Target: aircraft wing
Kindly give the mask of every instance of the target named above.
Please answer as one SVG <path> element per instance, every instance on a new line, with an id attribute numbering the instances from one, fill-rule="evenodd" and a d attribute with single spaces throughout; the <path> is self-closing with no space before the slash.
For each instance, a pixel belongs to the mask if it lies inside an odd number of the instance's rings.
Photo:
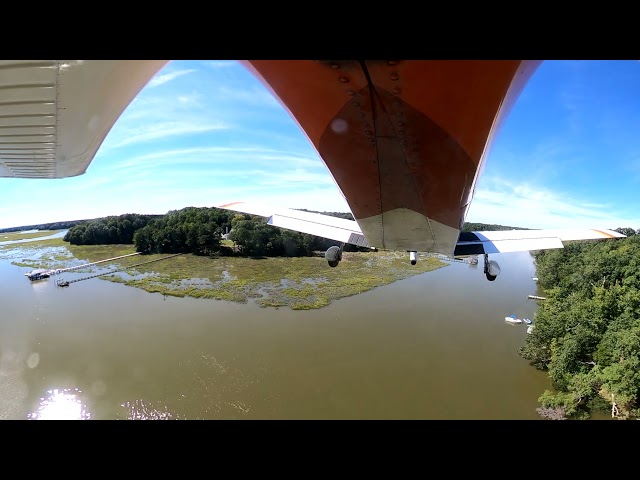
<path id="1" fill-rule="evenodd" d="M 157 72 L 166 64 L 167 60 L 0 60 L 0 177 L 21 178 L 65 178 L 83 174 L 117 119 L 138 93 Z"/>
<path id="2" fill-rule="evenodd" d="M 363 247 L 370 247 L 356 221 L 320 214 L 284 208 L 267 206 L 262 204 L 254 204 L 246 202 L 235 202 L 217 206 L 219 208 L 266 217 L 269 225 L 296 231 Z"/>
<path id="3" fill-rule="evenodd" d="M 454 251 L 454 256 L 458 256 L 526 251 L 560 248 L 564 247 L 563 242 L 583 240 L 591 240 L 613 238 L 622 238 L 626 236 L 615 231 L 606 229 L 547 229 L 545 230 L 514 230 L 461 232 Z"/>
<path id="4" fill-rule="evenodd" d="M 582 240 L 589 240 L 626 237 L 624 235 L 608 229 L 564 229 L 550 230 L 517 230 L 461 232 L 452 256 L 461 256 L 563 248 L 563 242 Z M 269 225 L 284 228 L 363 247 L 376 247 L 369 244 L 356 221 L 334 217 L 322 214 L 246 202 L 235 202 L 217 206 L 219 208 L 265 217 Z"/>

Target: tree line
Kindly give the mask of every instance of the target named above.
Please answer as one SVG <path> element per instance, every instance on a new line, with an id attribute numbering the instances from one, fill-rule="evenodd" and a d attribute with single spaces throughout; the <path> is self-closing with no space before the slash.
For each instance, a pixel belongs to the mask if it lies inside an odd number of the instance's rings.
<path id="1" fill-rule="evenodd" d="M 118 216 L 111 216 L 87 221 L 76 225 L 70 228 L 63 238 L 63 240 L 75 245 L 129 244 L 134 243 L 133 237 L 135 232 L 146 225 L 151 221 L 162 216 L 158 215 L 125 214 Z"/>
<path id="2" fill-rule="evenodd" d="M 465 222 L 462 231 L 466 232 L 477 231 L 485 231 L 508 230 L 527 230 L 527 228 L 506 226 L 494 224 L 477 223 L 469 222 Z"/>
<path id="3" fill-rule="evenodd" d="M 231 225 L 230 239 L 240 246 L 241 252 L 246 255 L 255 256 L 309 256 L 318 251 L 325 251 L 332 246 L 341 244 L 337 241 L 286 229 L 269 226 L 263 218 L 240 214 L 234 214 L 230 221 Z M 312 212 L 348 219 L 353 219 L 350 213 L 329 212 Z M 349 244 L 344 244 L 343 251 L 370 251 L 370 249 L 356 246 Z"/>
<path id="4" fill-rule="evenodd" d="M 85 220 L 79 220 L 63 221 L 31 225 L 15 227 L 4 228 L 0 229 L 0 233 L 14 232 L 18 231 L 33 230 L 59 230 L 68 229 L 80 224 L 91 220 L 83 219 Z"/>
<path id="5" fill-rule="evenodd" d="M 239 213 L 213 207 L 188 207 L 183 209 L 171 211 L 164 215 L 150 215 L 128 214 L 92 220 L 72 227 L 63 239 L 71 244 L 82 245 L 109 244 L 134 244 L 137 251 L 143 253 L 193 253 L 197 255 L 210 255 L 214 254 L 256 256 L 308 256 L 334 245 L 340 245 L 336 241 L 267 225 L 263 217 Z M 337 212 L 313 212 L 348 219 L 354 219 L 350 213 Z M 221 242 L 223 233 L 228 233 L 233 245 L 225 245 Z M 344 251 L 369 250 L 351 245 L 344 245 Z"/>
<path id="6" fill-rule="evenodd" d="M 587 418 L 596 411 L 618 418 L 634 418 L 640 416 L 638 397 L 640 393 L 640 235 L 633 228 L 618 228 L 618 232 L 628 235 L 623 239 L 568 243 L 563 249 L 541 251 L 534 253 L 539 283 L 546 298 L 540 305 L 536 314 L 533 331 L 526 339 L 519 353 L 538 369 L 547 371 L 553 388 L 544 392 L 539 399 L 542 406 L 538 410 L 541 416 L 548 419 Z"/>
<path id="7" fill-rule="evenodd" d="M 240 254 L 250 256 L 308 256 L 317 251 L 323 251 L 340 242 L 316 236 L 270 226 L 266 224 L 263 217 L 238 213 L 212 207 L 188 207 L 181 210 L 170 211 L 164 215 L 152 215 L 130 214 L 100 218 L 84 221 L 73 221 L 63 240 L 75 245 L 120 244 L 134 244 L 137 251 L 147 253 L 193 253 L 199 255 L 222 254 Z M 463 231 L 492 230 L 510 230 L 523 228 L 481 223 L 465 223 Z M 354 221 L 353 215 L 348 212 L 321 212 L 304 209 L 299 210 L 327 215 Z M 233 248 L 220 242 L 222 234 L 230 232 L 229 239 L 236 243 Z M 344 251 L 366 251 L 366 248 L 345 244 Z"/>

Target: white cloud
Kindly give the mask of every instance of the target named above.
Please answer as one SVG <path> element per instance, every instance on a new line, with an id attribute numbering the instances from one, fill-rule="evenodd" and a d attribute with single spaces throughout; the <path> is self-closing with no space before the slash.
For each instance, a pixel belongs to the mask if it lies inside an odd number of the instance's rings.
<path id="1" fill-rule="evenodd" d="M 230 191 L 225 196 L 225 192 L 217 192 L 211 197 L 215 202 L 209 206 L 219 205 L 238 201 L 244 201 L 254 203 L 261 203 L 276 207 L 295 208 L 299 209 L 303 208 L 311 210 L 322 211 L 351 212 L 346 201 L 340 192 L 337 187 L 326 187 L 324 188 L 317 188 L 307 189 L 303 191 L 282 191 L 276 188 L 260 191 L 252 191 L 244 194 L 240 194 L 236 191 Z"/>
<path id="2" fill-rule="evenodd" d="M 147 86 L 151 88 L 159 86 L 169 82 L 179 77 L 197 71 L 192 69 L 186 70 L 180 70 L 168 73 L 161 74 L 157 75 L 151 79 Z"/>
<path id="3" fill-rule="evenodd" d="M 286 169 L 304 167 L 326 169 L 320 159 L 264 147 L 216 147 L 206 147 L 186 148 L 154 152 L 129 158 L 119 164 L 117 168 L 130 170 L 147 169 L 151 165 L 157 167 L 174 165 L 179 162 L 181 163 L 217 165 L 218 169 L 224 166 L 226 171 L 230 166 L 236 165 L 240 162 L 245 163 L 258 162 L 262 164 L 277 165 L 276 171 L 286 171 Z"/>
<path id="4" fill-rule="evenodd" d="M 277 99 L 269 92 L 263 89 L 254 88 L 248 89 L 235 89 L 222 86 L 218 91 L 226 100 L 246 103 L 251 105 L 277 107 L 282 108 Z"/>
<path id="5" fill-rule="evenodd" d="M 204 64 L 210 67 L 215 68 L 225 68 L 232 67 L 238 65 L 236 61 L 232 61 L 212 61 L 204 62 Z"/>
<path id="6" fill-rule="evenodd" d="M 525 183 L 517 184 L 499 178 L 493 177 L 483 179 L 483 184 L 479 186 L 466 219 L 471 222 L 489 223 L 516 227 L 535 228 L 610 228 L 625 227 L 640 228 L 640 215 L 624 211 L 625 204 L 621 202 L 617 205 L 599 202 L 592 199 L 580 199 Z"/>
<path id="7" fill-rule="evenodd" d="M 115 148 L 156 139 L 184 135 L 195 134 L 228 128 L 229 127 L 221 123 L 210 124 L 206 124 L 182 122 L 165 122 L 163 123 L 152 124 L 135 128 L 125 129 L 121 128 L 118 132 L 122 138 L 119 140 L 111 140 L 111 136 L 105 143 L 105 147 L 110 148 Z"/>

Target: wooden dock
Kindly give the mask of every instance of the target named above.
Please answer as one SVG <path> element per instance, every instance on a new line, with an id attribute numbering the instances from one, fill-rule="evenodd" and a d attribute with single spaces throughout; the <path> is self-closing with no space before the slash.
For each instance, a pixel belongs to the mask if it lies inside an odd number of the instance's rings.
<path id="1" fill-rule="evenodd" d="M 62 269 L 56 269 L 45 272 L 50 275 L 53 275 L 80 269 L 99 264 L 119 259 L 132 256 L 140 255 L 140 252 L 135 252 L 135 253 L 123 255 L 115 257 L 97 261 L 75 266 Z"/>
<path id="2" fill-rule="evenodd" d="M 174 254 L 160 258 L 138 263 L 136 264 L 130 265 L 108 272 L 95 274 L 85 277 L 64 281 L 64 285 L 60 284 L 58 286 L 68 286 L 72 283 L 74 283 L 111 274 L 129 269 L 138 266 L 156 262 L 183 255 L 182 253 L 177 253 L 179 254 Z M 98 261 L 93 263 L 99 263 L 103 262 L 108 260 Z M 124 256 L 130 256 L 131 254 Z M 123 258 L 121 257 L 115 257 L 118 258 Z M 114 259 L 107 259 L 112 260 Z"/>

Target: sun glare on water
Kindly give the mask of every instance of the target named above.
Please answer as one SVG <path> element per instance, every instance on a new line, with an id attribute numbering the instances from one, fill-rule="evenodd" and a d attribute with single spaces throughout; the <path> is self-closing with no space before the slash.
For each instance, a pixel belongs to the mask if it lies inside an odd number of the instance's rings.
<path id="1" fill-rule="evenodd" d="M 91 418 L 90 412 L 88 412 L 85 405 L 83 405 L 79 396 L 82 392 L 77 389 L 55 389 L 47 391 L 49 396 L 41 398 L 39 406 L 36 412 L 28 414 L 28 418 L 34 420 L 86 420 Z"/>

